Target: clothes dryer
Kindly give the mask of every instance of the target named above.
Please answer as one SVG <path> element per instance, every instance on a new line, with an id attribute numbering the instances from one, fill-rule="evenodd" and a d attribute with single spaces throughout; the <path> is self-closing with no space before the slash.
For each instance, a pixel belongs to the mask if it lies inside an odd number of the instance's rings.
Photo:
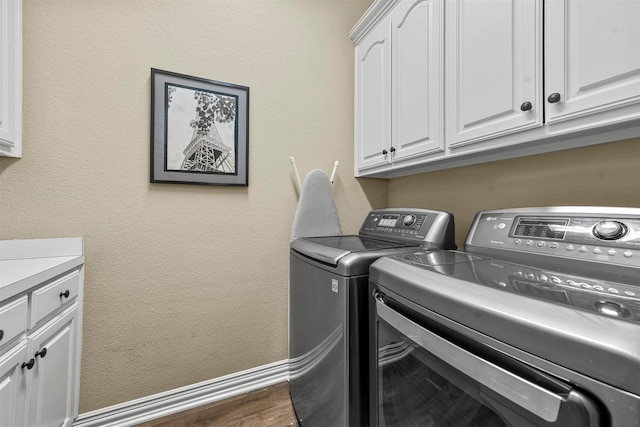
<path id="1" fill-rule="evenodd" d="M 370 267 L 372 313 L 371 426 L 402 427 L 409 425 L 521 426 L 640 427 L 640 209 L 600 207 L 544 207 L 486 211 L 477 213 L 462 251 L 424 251 L 381 258 Z"/>
<path id="2" fill-rule="evenodd" d="M 373 209 L 366 217 L 358 235 L 298 238 L 291 243 L 290 260 L 290 349 L 290 387 L 292 400 L 299 423 L 303 427 L 350 426 L 348 427 L 368 426 L 368 319 L 368 273 L 370 264 L 381 256 L 413 252 L 420 249 L 455 249 L 453 215 L 431 209 Z"/>

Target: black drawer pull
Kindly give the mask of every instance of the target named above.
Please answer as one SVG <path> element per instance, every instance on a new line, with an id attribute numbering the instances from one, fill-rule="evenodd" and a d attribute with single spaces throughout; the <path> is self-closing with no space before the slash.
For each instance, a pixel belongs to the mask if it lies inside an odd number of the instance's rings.
<path id="1" fill-rule="evenodd" d="M 25 367 L 29 370 L 30 370 L 34 367 L 35 363 L 35 359 L 31 358 L 28 362 L 23 363 L 21 367 L 23 370 Z"/>
<path id="2" fill-rule="evenodd" d="M 47 349 L 45 346 L 44 348 L 37 352 L 36 352 L 34 357 L 36 357 L 37 359 L 38 356 L 42 358 L 46 358 L 45 357 L 47 353 Z"/>
<path id="3" fill-rule="evenodd" d="M 61 292 L 60 294 L 60 298 L 68 298 L 70 294 L 70 291 L 69 290 L 65 290 L 65 292 Z"/>

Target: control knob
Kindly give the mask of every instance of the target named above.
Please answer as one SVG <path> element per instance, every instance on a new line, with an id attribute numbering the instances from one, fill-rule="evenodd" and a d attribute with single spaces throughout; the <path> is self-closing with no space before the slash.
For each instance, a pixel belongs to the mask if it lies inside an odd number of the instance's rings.
<path id="1" fill-rule="evenodd" d="M 416 219 L 415 215 L 405 215 L 403 219 L 403 224 L 406 226 L 410 226 L 414 224 L 416 220 Z"/>
<path id="2" fill-rule="evenodd" d="M 617 221 L 611 220 L 606 220 L 598 223 L 594 226 L 593 230 L 593 234 L 598 238 L 604 240 L 615 240 L 620 238 L 626 235 L 628 231 L 627 227 L 622 223 Z"/>

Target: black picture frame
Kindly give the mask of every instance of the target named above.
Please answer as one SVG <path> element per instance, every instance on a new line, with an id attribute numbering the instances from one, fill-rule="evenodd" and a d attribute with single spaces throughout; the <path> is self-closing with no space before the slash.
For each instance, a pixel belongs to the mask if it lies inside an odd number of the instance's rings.
<path id="1" fill-rule="evenodd" d="M 180 74 L 151 68 L 151 183 L 164 183 L 248 186 L 249 92 L 249 87 Z"/>

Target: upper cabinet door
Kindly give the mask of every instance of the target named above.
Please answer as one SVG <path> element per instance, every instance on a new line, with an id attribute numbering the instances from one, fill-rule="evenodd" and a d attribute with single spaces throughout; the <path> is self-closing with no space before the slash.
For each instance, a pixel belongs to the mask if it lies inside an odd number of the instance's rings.
<path id="1" fill-rule="evenodd" d="M 448 145 L 454 147 L 542 125 L 543 116 L 542 87 L 542 4 L 539 0 L 516 1 L 512 0 L 448 0 L 446 4 L 446 56 L 445 60 L 446 108 L 445 128 Z"/>
<path id="2" fill-rule="evenodd" d="M 392 133 L 393 159 L 396 160 L 443 151 L 444 147 L 444 138 L 442 130 L 443 86 L 443 11 L 442 0 L 399 1 L 391 16 L 392 40 Z"/>
<path id="3" fill-rule="evenodd" d="M 545 60 L 545 100 L 547 107 L 547 122 L 553 122 L 624 106 L 640 101 L 640 0 L 554 0 L 545 2 L 545 29 L 546 33 Z"/>
<path id="4" fill-rule="evenodd" d="M 391 139 L 391 72 L 391 34 L 389 21 L 385 20 L 376 26 L 356 47 L 356 124 L 355 128 L 356 136 L 356 170 L 364 169 L 389 162 L 391 157 L 390 151 Z"/>
<path id="5" fill-rule="evenodd" d="M 0 0 L 0 156 L 21 157 L 22 153 L 22 0 Z"/>

